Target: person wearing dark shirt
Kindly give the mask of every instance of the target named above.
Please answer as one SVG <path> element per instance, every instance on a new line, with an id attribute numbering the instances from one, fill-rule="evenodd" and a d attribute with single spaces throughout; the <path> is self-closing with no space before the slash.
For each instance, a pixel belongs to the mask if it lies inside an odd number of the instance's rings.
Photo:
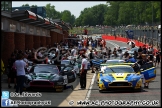
<path id="1" fill-rule="evenodd" d="M 95 73 L 92 61 L 93 58 L 94 60 L 94 54 L 92 50 L 91 50 L 89 55 L 90 63 L 92 70 L 91 74 L 92 73 Z"/>
<path id="2" fill-rule="evenodd" d="M 133 53 L 135 59 L 137 59 L 138 55 L 138 52 L 136 51 L 134 51 L 134 55 Z"/>
<path id="3" fill-rule="evenodd" d="M 142 50 L 142 53 L 145 54 L 147 53 L 147 50 L 145 46 L 144 46 Z"/>
<path id="4" fill-rule="evenodd" d="M 13 65 L 16 60 L 15 55 L 12 54 L 10 59 L 8 61 L 9 65 L 8 66 L 9 71 L 8 76 L 8 88 L 9 88 L 13 87 L 10 85 L 11 79 L 14 79 L 14 84 L 15 84 L 14 88 L 16 88 L 16 71 L 14 67 L 13 69 Z"/>
<path id="5" fill-rule="evenodd" d="M 160 62 L 160 51 L 157 51 L 156 54 L 155 66 L 155 68 L 157 63 L 158 65 L 156 66 L 159 66 Z"/>
<path id="6" fill-rule="evenodd" d="M 152 51 L 150 51 L 148 55 L 149 55 L 149 60 L 153 62 L 154 61 L 154 57 Z"/>
<path id="7" fill-rule="evenodd" d="M 137 62 L 140 66 L 141 67 L 150 61 L 148 60 L 146 54 L 143 54 L 141 55 L 142 59 Z M 144 84 L 144 88 L 148 88 L 149 84 L 149 82 L 145 82 Z M 143 73 L 142 76 L 144 76 Z"/>
<path id="8" fill-rule="evenodd" d="M 142 47 L 140 46 L 138 50 L 138 52 L 142 52 Z"/>

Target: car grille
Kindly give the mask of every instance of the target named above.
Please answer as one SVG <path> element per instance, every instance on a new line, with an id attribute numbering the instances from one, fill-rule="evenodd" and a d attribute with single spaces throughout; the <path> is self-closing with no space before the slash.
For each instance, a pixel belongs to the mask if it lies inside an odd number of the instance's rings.
<path id="1" fill-rule="evenodd" d="M 32 86 L 47 86 L 52 85 L 54 84 L 48 81 L 33 81 L 29 84 Z"/>
<path id="2" fill-rule="evenodd" d="M 125 82 L 112 82 L 114 83 L 110 83 L 109 86 L 109 87 L 113 86 L 111 87 L 117 86 L 115 87 L 120 86 L 131 87 L 133 85 L 131 83 Z"/>

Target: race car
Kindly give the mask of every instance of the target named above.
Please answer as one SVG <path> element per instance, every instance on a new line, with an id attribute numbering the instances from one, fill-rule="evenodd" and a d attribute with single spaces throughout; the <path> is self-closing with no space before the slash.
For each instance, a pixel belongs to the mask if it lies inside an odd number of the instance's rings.
<path id="1" fill-rule="evenodd" d="M 99 69 L 101 64 L 106 62 L 104 61 L 106 60 L 100 59 L 93 59 L 92 62 L 93 66 L 98 70 Z"/>
<path id="2" fill-rule="evenodd" d="M 134 85 L 127 87 L 125 88 L 129 88 L 138 89 L 140 92 L 141 88 L 140 86 L 140 88 L 135 86 L 135 84 L 134 82 L 130 82 L 131 80 L 135 78 L 138 79 L 138 76 L 142 76 L 139 74 L 143 74 L 144 78 L 145 78 L 145 82 L 149 82 L 155 79 L 156 75 L 156 71 L 155 67 L 154 67 L 152 62 L 150 62 L 145 64 L 141 66 L 140 66 L 136 63 L 127 63 L 111 64 L 101 64 L 101 70 L 99 74 L 98 75 L 98 79 L 97 77 L 98 81 L 99 87 L 101 87 L 100 91 L 105 90 L 106 90 L 114 87 L 111 87 L 109 88 L 109 85 L 104 88 L 104 84 L 103 80 L 106 79 L 107 79 L 111 82 L 110 84 L 114 82 L 120 82 L 120 80 L 127 81 L 127 83 L 129 83 L 134 84 Z M 119 88 L 118 87 L 118 86 L 116 87 L 116 86 L 113 88 Z M 104 70 L 106 69 L 110 70 L 108 71 Z M 120 88 L 124 88 L 123 86 Z M 134 69 L 133 70 L 133 71 L 130 70 Z M 125 69 L 130 69 L 128 70 Z M 119 74 L 119 78 L 118 76 Z"/>
<path id="3" fill-rule="evenodd" d="M 38 64 L 33 66 L 32 66 L 29 72 L 27 73 L 26 73 L 25 77 L 24 90 L 31 89 L 35 89 L 39 90 L 42 89 L 48 90 L 46 89 L 53 89 L 55 91 L 60 91 L 62 92 L 64 88 L 65 82 L 67 82 L 67 78 L 63 77 L 65 76 L 60 75 L 60 73 L 56 65 L 42 64 Z"/>
<path id="4" fill-rule="evenodd" d="M 99 92 L 101 92 L 109 90 L 118 89 L 118 90 L 121 89 L 127 89 L 129 88 L 135 90 L 142 91 L 142 82 L 141 75 L 135 72 L 131 66 L 125 65 L 110 65 L 108 66 L 102 66 L 100 73 L 99 84 Z"/>
<path id="5" fill-rule="evenodd" d="M 66 65 L 68 66 L 62 65 L 61 64 L 61 69 L 60 73 L 63 77 L 64 76 L 66 75 L 67 76 L 67 80 L 66 84 L 74 82 L 76 79 L 76 73 L 72 65 Z"/>
<path id="6" fill-rule="evenodd" d="M 149 82 L 155 79 L 156 75 L 156 71 L 155 67 L 154 67 L 152 62 L 149 62 L 141 66 L 140 66 L 136 63 L 120 63 L 122 62 L 118 63 L 117 62 L 115 63 L 109 63 L 101 64 L 100 68 L 101 70 L 104 66 L 117 65 L 127 65 L 132 67 L 136 73 L 141 74 L 143 74 L 145 78 L 145 82 Z M 97 83 L 99 83 L 100 73 L 98 73 L 97 78 Z"/>
<path id="7" fill-rule="evenodd" d="M 80 68 L 79 70 L 79 64 L 73 60 L 62 60 L 61 63 L 61 68 L 65 68 L 63 67 L 71 65 L 73 68 L 74 72 L 76 72 L 76 74 L 80 74 L 79 73 Z"/>

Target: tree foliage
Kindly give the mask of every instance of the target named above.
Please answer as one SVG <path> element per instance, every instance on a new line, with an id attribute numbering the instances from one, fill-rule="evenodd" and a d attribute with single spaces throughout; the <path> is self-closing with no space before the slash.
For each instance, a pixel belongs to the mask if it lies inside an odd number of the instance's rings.
<path id="1" fill-rule="evenodd" d="M 67 22 L 73 24 L 75 20 L 75 16 L 71 14 L 72 13 L 68 10 L 64 10 L 63 12 L 56 11 L 55 6 L 50 4 L 50 3 L 46 5 L 46 14 L 48 18 L 53 19 L 61 19 L 65 22 Z"/>
<path id="2" fill-rule="evenodd" d="M 37 7 L 37 5 L 33 5 L 30 7 Z"/>
<path id="3" fill-rule="evenodd" d="M 83 9 L 80 13 L 80 15 L 77 19 L 69 10 L 65 10 L 61 12 L 60 12 L 56 10 L 54 5 L 48 4 L 46 4 L 46 16 L 51 19 L 62 19 L 63 21 L 71 23 L 73 25 L 80 26 L 91 25 L 89 26 L 102 25 L 114 26 L 119 25 L 127 25 L 131 24 L 136 25 L 143 25 L 147 23 L 149 24 L 158 23 L 161 21 L 161 5 L 160 1 L 107 1 L 107 3 L 106 4 L 102 4 L 96 5 L 95 6 Z M 21 6 L 29 6 L 29 4 L 25 4 Z M 37 5 L 33 5 L 30 7 L 37 7 Z"/>
<path id="4" fill-rule="evenodd" d="M 85 25 L 107 25 L 126 25 L 131 24 L 138 25 L 142 25 L 146 24 L 146 22 L 151 25 L 154 23 L 159 23 L 161 20 L 161 6 L 160 1 L 107 1 L 107 3 L 106 5 L 102 4 L 94 6 L 90 8 L 85 8 L 82 12 L 81 10 L 80 16 L 76 19 L 75 24 L 78 25 L 84 26 Z"/>
<path id="5" fill-rule="evenodd" d="M 30 6 L 29 5 L 29 4 L 23 4 L 22 7 Z"/>

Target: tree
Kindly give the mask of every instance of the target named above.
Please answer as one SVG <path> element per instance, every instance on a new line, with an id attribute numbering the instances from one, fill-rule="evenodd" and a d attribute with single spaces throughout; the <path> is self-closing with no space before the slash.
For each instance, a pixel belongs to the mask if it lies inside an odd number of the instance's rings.
<path id="1" fill-rule="evenodd" d="M 104 19 L 105 14 L 108 8 L 107 5 L 101 4 L 99 5 L 97 5 L 90 8 L 86 8 L 82 11 L 81 11 L 80 15 L 76 20 L 75 24 L 78 25 L 84 26 L 85 25 L 89 25 L 93 26 L 98 25 L 103 25 Z"/>
<path id="2" fill-rule="evenodd" d="M 30 7 L 39 7 L 37 5 L 33 5 Z"/>
<path id="3" fill-rule="evenodd" d="M 29 4 L 23 4 L 22 7 L 30 6 L 29 5 Z"/>
<path id="4" fill-rule="evenodd" d="M 61 18 L 60 12 L 59 12 L 55 10 L 55 6 L 53 4 L 52 6 L 50 2 L 48 5 L 47 3 L 45 7 L 46 9 L 46 14 L 47 18 L 52 19 L 57 19 Z"/>
<path id="5" fill-rule="evenodd" d="M 69 23 L 73 25 L 75 21 L 75 16 L 71 14 L 72 13 L 68 10 L 63 10 L 65 11 L 61 12 L 61 19 L 64 21 Z"/>

